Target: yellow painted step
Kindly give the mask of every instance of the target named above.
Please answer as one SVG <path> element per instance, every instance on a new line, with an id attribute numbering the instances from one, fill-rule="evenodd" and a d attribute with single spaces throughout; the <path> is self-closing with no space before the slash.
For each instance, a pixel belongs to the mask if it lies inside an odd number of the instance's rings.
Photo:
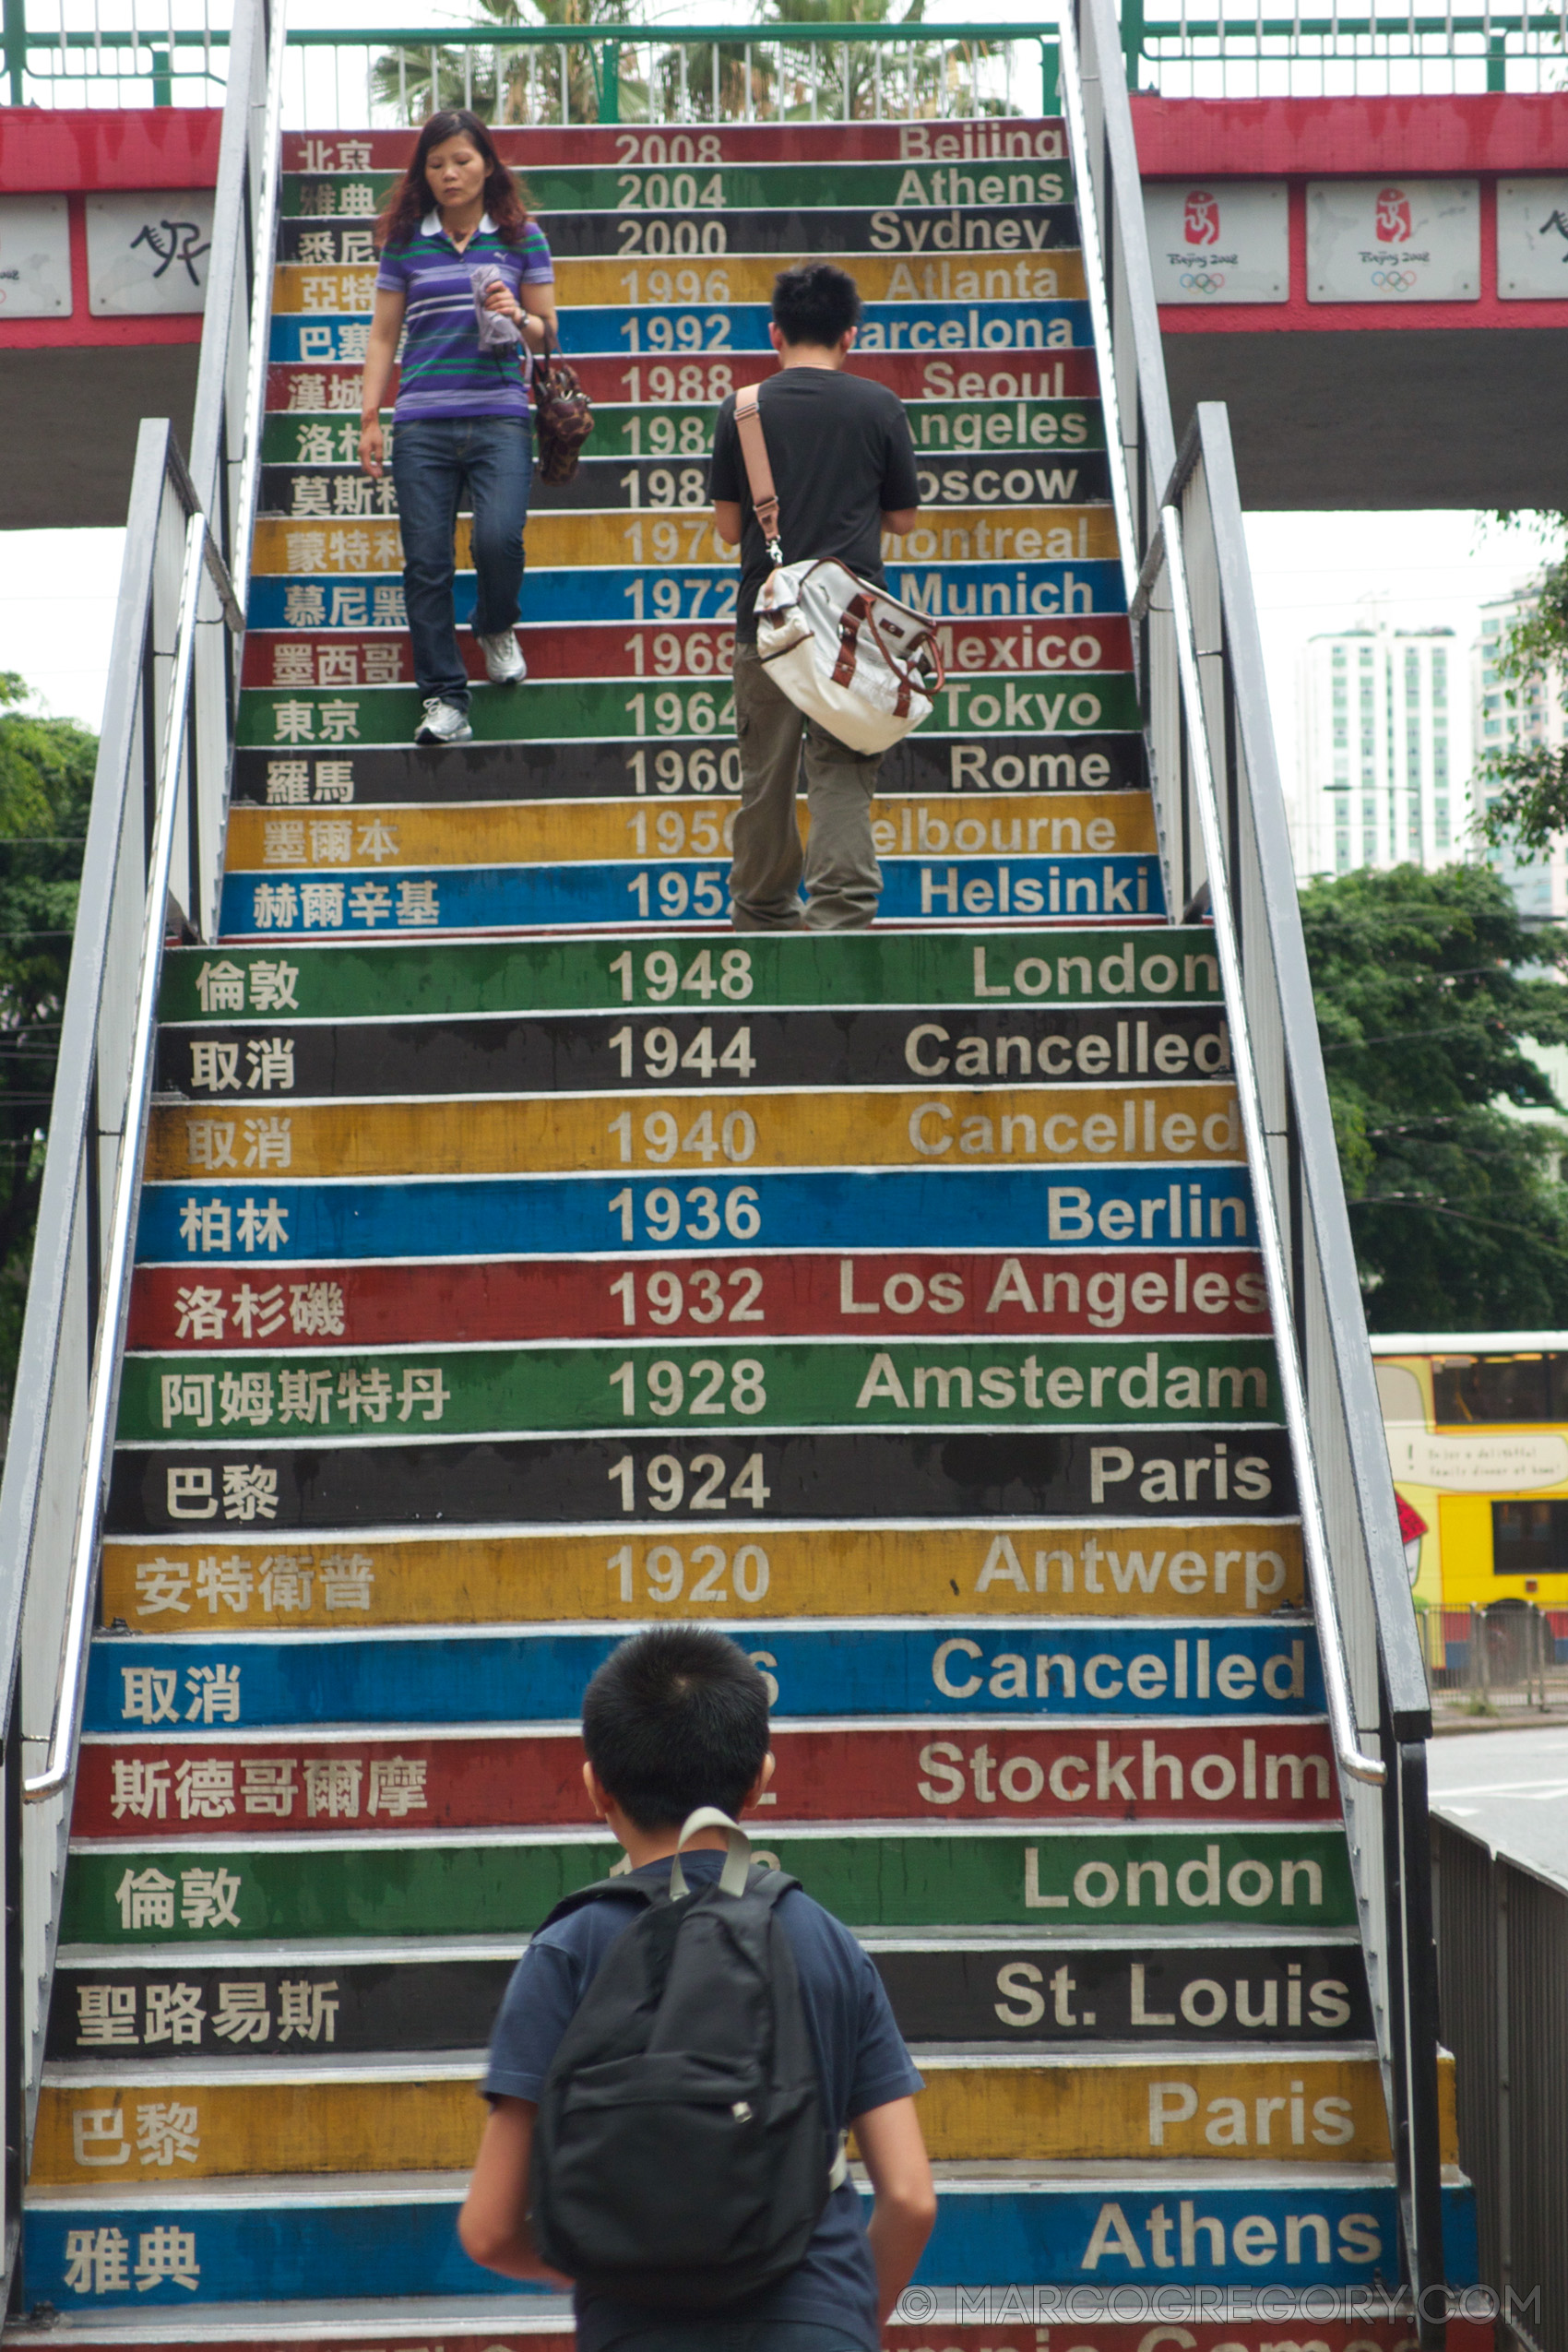
<path id="1" fill-rule="evenodd" d="M 678 1620 L 839 1616 L 849 1609 L 868 1614 L 1217 1618 L 1258 1615 L 1301 1605 L 1303 1588 L 1300 1530 L 1291 1524 L 1161 1522 L 1156 1526 L 1028 1525 L 968 1527 L 767 1527 L 748 1535 L 680 1528 L 476 1538 L 334 1538 L 286 1547 L 295 1574 L 276 1588 L 287 1598 L 271 1606 L 263 1564 L 279 1547 L 277 1537 L 107 1538 L 101 1555 L 101 1621 L 159 1635 L 222 1631 L 571 1621 L 645 1621 L 650 1612 Z M 1122 1592 L 1106 1570 L 1108 1553 L 1124 1562 L 1134 1552 L 1154 1582 Z M 753 1604 L 737 1598 L 730 1563 L 742 1548 L 749 1589 L 767 1578 Z M 220 1599 L 211 1562 L 248 1567 L 248 1584 L 226 1576 Z M 322 1574 L 325 1561 L 352 1562 L 351 1578 Z M 716 1597 L 705 1606 L 693 1593 L 705 1581 Z M 680 1597 L 664 1601 L 678 1562 Z"/>
<path id="2" fill-rule="evenodd" d="M 1097 505 L 1050 507 L 944 507 L 902 539 L 885 536 L 882 552 L 885 563 L 1114 560 L 1118 552 L 1113 509 Z M 568 566 L 735 565 L 735 552 L 713 534 L 710 509 L 640 512 L 535 512 L 527 529 L 528 561 L 535 569 Z M 403 568 L 400 535 L 396 520 L 298 522 L 272 517 L 257 522 L 253 541 L 255 575 L 345 576 L 394 573 Z M 470 520 L 460 517 L 457 536 L 457 566 L 471 569 Z"/>
<path id="3" fill-rule="evenodd" d="M 1217 2051 L 1118 2061 L 1028 2053 L 921 2056 L 921 2117 L 929 2151 L 936 2160 L 1075 2161 L 1182 2158 L 1336 2164 L 1386 2161 L 1390 2154 L 1381 2075 L 1374 2058 Z M 472 2164 L 485 2111 L 476 2094 L 477 2066 L 424 2068 L 417 2077 L 358 2070 L 292 2074 L 138 2070 L 110 2083 L 48 2081 L 41 2096 L 31 2184 L 122 2192 L 128 2180 L 157 2186 L 204 2178 L 321 2172 L 464 2170 Z M 1457 2160 L 1451 2060 L 1441 2072 L 1443 2159 Z"/>
<path id="4" fill-rule="evenodd" d="M 1235 1159 L 1242 1147 L 1234 1089 L 1227 1084 L 1048 1088 L 941 1088 L 868 1094 L 786 1090 L 752 1094 L 520 1098 L 485 1100 L 345 1101 L 291 1105 L 271 1130 L 268 1165 L 291 1176 L 445 1175 L 658 1171 L 706 1178 L 725 1187 L 765 1169 L 900 1166 L 944 1167 L 1167 1161 L 1179 1168 Z M 150 1180 L 186 1180 L 212 1170 L 213 1113 L 160 1106 L 152 1113 L 146 1171 Z"/>
<path id="5" fill-rule="evenodd" d="M 729 855 L 735 811 L 733 804 L 695 796 L 629 808 L 624 801 L 412 806 L 321 818 L 280 814 L 246 802 L 232 805 L 228 827 L 227 872 L 330 871 L 343 867 L 485 867 Z M 963 843 L 967 854 L 997 852 L 1026 855 L 1151 853 L 1157 847 L 1151 798 L 1144 792 L 1082 794 L 1052 801 L 1048 809 L 968 815 L 979 837 Z M 873 824 L 874 848 L 883 856 L 947 850 L 956 820 L 950 795 L 885 802 Z"/>
<path id="6" fill-rule="evenodd" d="M 863 303 L 1044 301 L 1084 299 L 1086 289 L 1081 255 L 1076 250 L 1060 249 L 1038 255 L 874 255 L 862 252 L 811 255 L 812 260 L 833 264 L 853 275 Z M 770 303 L 776 277 L 795 256 L 782 253 L 669 261 L 612 255 L 555 259 L 555 293 L 560 308 L 664 306 L 702 307 Z M 273 310 L 276 315 L 367 316 L 373 307 L 375 272 L 359 267 L 282 263 L 274 271 Z"/>

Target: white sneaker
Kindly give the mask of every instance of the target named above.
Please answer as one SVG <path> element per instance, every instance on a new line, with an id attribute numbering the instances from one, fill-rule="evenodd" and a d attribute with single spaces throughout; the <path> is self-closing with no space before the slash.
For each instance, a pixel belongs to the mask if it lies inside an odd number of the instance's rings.
<path id="1" fill-rule="evenodd" d="M 466 711 L 438 697 L 429 697 L 424 704 L 425 719 L 416 731 L 415 742 L 445 744 L 471 740 L 472 731 Z"/>
<path id="2" fill-rule="evenodd" d="M 489 681 L 499 685 L 510 685 L 523 682 L 528 677 L 528 668 L 514 628 L 488 636 L 478 636 L 478 641 L 483 652 Z"/>

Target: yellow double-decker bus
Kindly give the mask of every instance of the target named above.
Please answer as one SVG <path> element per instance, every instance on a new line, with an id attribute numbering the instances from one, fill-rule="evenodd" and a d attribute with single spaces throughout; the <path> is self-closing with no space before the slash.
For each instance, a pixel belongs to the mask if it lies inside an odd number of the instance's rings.
<path id="1" fill-rule="evenodd" d="M 1568 1608 L 1568 1332 L 1373 1336 L 1372 1345 L 1381 1405 L 1417 1603 L 1453 1611 L 1516 1598 L 1553 1611 Z"/>

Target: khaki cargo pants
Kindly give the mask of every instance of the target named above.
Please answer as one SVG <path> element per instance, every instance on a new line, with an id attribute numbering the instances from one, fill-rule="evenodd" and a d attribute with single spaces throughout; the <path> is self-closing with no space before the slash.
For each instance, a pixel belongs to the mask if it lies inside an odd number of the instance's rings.
<path id="1" fill-rule="evenodd" d="M 829 930 L 869 926 L 877 910 L 883 883 L 872 837 L 872 812 L 882 755 L 854 753 L 809 719 L 775 685 L 753 645 L 738 645 L 733 658 L 736 723 L 742 777 L 741 803 L 735 818 L 731 877 L 731 921 L 737 931 L 804 928 Z M 803 744 L 810 830 L 803 854 L 795 809 Z M 808 902 L 803 911 L 797 895 L 803 874 Z"/>

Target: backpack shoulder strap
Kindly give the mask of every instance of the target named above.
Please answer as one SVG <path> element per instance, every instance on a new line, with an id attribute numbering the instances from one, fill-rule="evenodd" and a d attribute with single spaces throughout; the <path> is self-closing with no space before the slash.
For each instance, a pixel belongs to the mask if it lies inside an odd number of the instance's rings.
<path id="1" fill-rule="evenodd" d="M 770 1908 L 775 1907 L 785 1894 L 801 1887 L 802 1882 L 787 1872 L 760 1864 L 753 1864 L 746 1892 L 750 1895 L 759 1899 Z"/>
<path id="2" fill-rule="evenodd" d="M 628 1875 L 621 1875 L 592 1883 L 563 1897 L 553 1907 L 536 1933 L 595 1902 L 611 1897 L 630 1898 L 646 1910 L 669 1900 L 665 1891 L 634 1882 Z"/>
<path id="3" fill-rule="evenodd" d="M 760 415 L 758 386 L 748 386 L 737 393 L 734 413 L 754 506 L 771 562 L 781 567 L 783 560 L 778 533 L 778 502 Z"/>

